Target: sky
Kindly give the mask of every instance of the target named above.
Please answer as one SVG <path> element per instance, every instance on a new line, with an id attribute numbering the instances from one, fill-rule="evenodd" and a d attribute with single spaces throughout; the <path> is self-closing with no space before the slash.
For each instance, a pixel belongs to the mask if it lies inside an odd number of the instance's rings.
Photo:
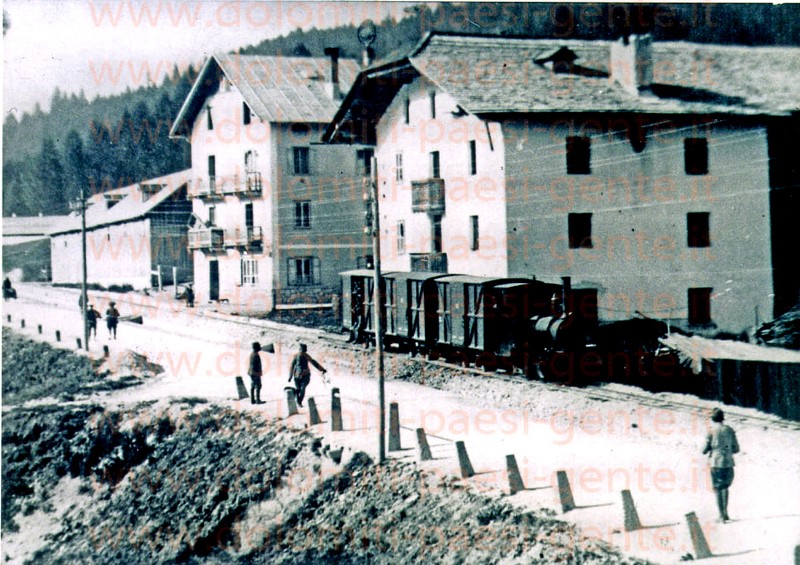
<path id="1" fill-rule="evenodd" d="M 358 23 L 368 18 L 378 21 L 389 15 L 401 19 L 407 2 L 313 2 L 289 1 L 249 2 L 238 0 L 4 0 L 3 7 L 10 20 L 10 26 L 3 40 L 3 112 L 14 112 L 19 119 L 24 111 L 30 112 L 38 102 L 46 112 L 55 87 L 68 94 L 83 90 L 88 99 L 146 85 L 149 79 L 156 83 L 177 64 L 181 69 L 201 63 L 210 54 L 232 50 L 285 34 L 295 29 L 323 28 Z"/>

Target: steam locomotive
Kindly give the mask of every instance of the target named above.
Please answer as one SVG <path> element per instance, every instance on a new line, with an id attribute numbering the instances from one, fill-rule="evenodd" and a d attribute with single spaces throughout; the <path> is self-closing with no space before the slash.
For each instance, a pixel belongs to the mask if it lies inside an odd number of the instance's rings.
<path id="1" fill-rule="evenodd" d="M 384 347 L 389 351 L 407 352 L 453 363 L 512 374 L 522 374 L 531 379 L 552 380 L 576 385 L 601 380 L 639 383 L 644 379 L 671 376 L 680 369 L 676 360 L 657 359 L 659 336 L 666 334 L 666 325 L 660 321 L 644 318 L 604 323 L 598 322 L 596 293 L 571 289 L 570 277 L 563 277 L 560 285 L 527 278 L 496 278 L 422 272 L 388 272 L 382 274 L 377 295 L 377 306 L 384 334 Z M 373 270 L 361 269 L 341 273 L 343 326 L 358 341 L 369 344 L 375 341 L 374 316 L 376 297 Z"/>

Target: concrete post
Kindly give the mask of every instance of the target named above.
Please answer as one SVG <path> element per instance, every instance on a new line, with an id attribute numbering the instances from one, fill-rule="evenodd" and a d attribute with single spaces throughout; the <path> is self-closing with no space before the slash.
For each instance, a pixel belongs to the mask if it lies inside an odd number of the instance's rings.
<path id="1" fill-rule="evenodd" d="M 475 474 L 470 461 L 463 441 L 457 441 L 456 446 L 458 455 L 460 470 L 462 478 L 467 478 L 471 477 Z"/>
<path id="2" fill-rule="evenodd" d="M 416 431 L 419 453 L 419 457 L 421 461 L 427 461 L 433 459 L 431 451 L 429 445 L 427 441 L 426 434 L 424 428 L 417 428 Z"/>
<path id="3" fill-rule="evenodd" d="M 635 507 L 630 490 L 622 490 L 621 493 L 623 502 L 624 518 L 624 529 L 628 532 L 641 529 L 641 525 L 636 508 Z"/>
<path id="4" fill-rule="evenodd" d="M 332 388 L 331 405 L 331 417 L 332 431 L 343 431 L 341 407 L 341 401 L 339 388 Z"/>
<path id="5" fill-rule="evenodd" d="M 509 486 L 509 493 L 512 495 L 518 492 L 525 490 L 525 487 L 516 461 L 515 456 L 512 454 L 506 456 L 507 471 Z"/>
<path id="6" fill-rule="evenodd" d="M 711 552 L 704 534 L 702 530 L 697 517 L 693 511 L 685 515 L 691 538 L 696 558 L 699 559 L 707 558 L 712 556 Z"/>
<path id="7" fill-rule="evenodd" d="M 576 507 L 566 471 L 560 470 L 557 473 L 557 480 L 560 503 L 562 508 L 562 512 L 565 513 L 572 510 Z"/>
<path id="8" fill-rule="evenodd" d="M 322 422 L 317 409 L 315 399 L 310 397 L 308 400 L 309 416 L 309 423 L 311 426 L 319 424 Z"/>
<path id="9" fill-rule="evenodd" d="M 397 401 L 390 403 L 390 417 L 389 434 L 388 451 L 397 451 L 401 450 L 399 415 L 399 409 Z"/>
<path id="10" fill-rule="evenodd" d="M 299 414 L 297 406 L 294 387 L 284 387 L 286 398 L 288 410 L 288 416 Z"/>

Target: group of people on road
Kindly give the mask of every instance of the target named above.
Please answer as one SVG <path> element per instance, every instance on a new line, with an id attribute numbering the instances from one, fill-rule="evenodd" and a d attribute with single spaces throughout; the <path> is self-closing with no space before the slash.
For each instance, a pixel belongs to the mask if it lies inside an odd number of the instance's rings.
<path id="1" fill-rule="evenodd" d="M 116 301 L 111 301 L 106 311 L 106 323 L 110 339 L 117 339 L 117 328 L 120 316 L 120 312 L 116 308 Z M 97 337 L 97 326 L 98 320 L 102 319 L 100 312 L 96 310 L 93 304 L 89 303 L 86 308 L 86 322 L 90 336 Z M 80 307 L 83 311 L 83 297 L 81 295 L 78 302 Z"/>
<path id="2" fill-rule="evenodd" d="M 291 362 L 288 382 L 294 381 L 295 394 L 298 404 L 302 407 L 306 389 L 310 382 L 311 377 L 310 364 L 321 372 L 324 381 L 327 370 L 308 353 L 306 344 L 300 342 L 299 350 L 294 356 Z M 259 342 L 253 342 L 248 365 L 248 374 L 251 380 L 250 396 L 252 404 L 262 404 L 261 395 L 263 370 L 260 356 L 261 346 Z"/>

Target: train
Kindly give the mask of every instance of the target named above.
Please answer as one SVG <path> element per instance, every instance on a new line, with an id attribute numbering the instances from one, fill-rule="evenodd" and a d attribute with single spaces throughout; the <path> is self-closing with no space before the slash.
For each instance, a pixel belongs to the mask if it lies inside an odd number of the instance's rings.
<path id="1" fill-rule="evenodd" d="M 653 379 L 672 379 L 685 373 L 678 359 L 659 345 L 658 338 L 667 334 L 667 325 L 661 321 L 643 317 L 611 322 L 599 322 L 596 292 L 572 288 L 570 276 L 557 283 L 522 277 L 497 278 L 425 272 L 387 272 L 381 274 L 377 299 L 385 349 L 495 372 L 523 375 L 527 378 L 578 385 L 598 381 L 612 381 L 641 384 L 646 380 L 652 389 L 659 389 Z M 351 340 L 368 346 L 375 343 L 374 312 L 376 300 L 374 271 L 367 269 L 358 269 L 340 273 L 342 280 L 342 328 L 350 333 Z"/>

